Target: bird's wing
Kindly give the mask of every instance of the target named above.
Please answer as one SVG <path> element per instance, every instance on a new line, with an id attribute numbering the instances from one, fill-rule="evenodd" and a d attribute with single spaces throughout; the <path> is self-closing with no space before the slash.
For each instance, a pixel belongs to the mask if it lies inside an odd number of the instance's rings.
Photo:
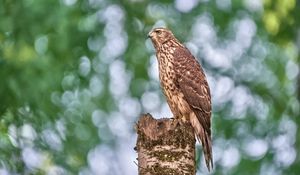
<path id="1" fill-rule="evenodd" d="M 185 99 L 191 107 L 195 113 L 199 121 L 204 128 L 208 132 L 209 136 L 211 132 L 210 130 L 211 104 L 211 99 L 210 90 L 203 71 L 200 65 L 194 57 L 187 48 L 180 47 L 175 50 L 174 54 L 175 64 L 175 68 L 177 79 L 177 85 L 183 93 Z"/>

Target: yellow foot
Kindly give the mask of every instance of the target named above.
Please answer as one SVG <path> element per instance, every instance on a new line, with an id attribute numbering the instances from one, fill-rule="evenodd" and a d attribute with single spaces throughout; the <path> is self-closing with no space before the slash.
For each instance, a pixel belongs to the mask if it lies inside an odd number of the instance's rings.
<path id="1" fill-rule="evenodd" d="M 177 126 L 178 124 L 182 124 L 180 122 L 181 120 L 177 118 L 171 118 L 172 120 L 172 125 Z"/>

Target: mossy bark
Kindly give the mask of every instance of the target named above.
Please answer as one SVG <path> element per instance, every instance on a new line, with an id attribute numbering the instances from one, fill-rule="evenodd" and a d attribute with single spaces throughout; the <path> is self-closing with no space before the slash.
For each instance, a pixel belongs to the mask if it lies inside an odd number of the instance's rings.
<path id="1" fill-rule="evenodd" d="M 146 114 L 141 117 L 138 122 L 136 127 L 138 136 L 136 145 L 136 149 L 138 153 L 138 167 L 139 175 L 195 175 L 196 170 L 195 165 L 195 139 L 193 129 L 189 123 L 180 123 L 175 119 L 154 119 L 150 114 Z"/>

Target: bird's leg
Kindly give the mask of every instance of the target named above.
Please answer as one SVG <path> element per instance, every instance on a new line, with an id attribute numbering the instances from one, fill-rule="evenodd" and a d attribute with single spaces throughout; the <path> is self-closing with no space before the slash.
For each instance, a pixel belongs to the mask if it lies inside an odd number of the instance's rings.
<path id="1" fill-rule="evenodd" d="M 179 120 L 179 124 L 182 125 L 188 121 L 186 116 L 182 116 Z"/>
<path id="2" fill-rule="evenodd" d="M 185 123 L 186 122 L 188 117 L 187 117 L 183 115 L 181 118 L 182 122 Z"/>

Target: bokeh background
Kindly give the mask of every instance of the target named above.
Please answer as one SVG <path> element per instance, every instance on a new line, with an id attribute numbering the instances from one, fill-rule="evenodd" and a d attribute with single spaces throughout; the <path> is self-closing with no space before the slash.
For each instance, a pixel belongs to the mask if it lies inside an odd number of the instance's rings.
<path id="1" fill-rule="evenodd" d="M 0 0 L 0 175 L 28 174 L 133 175 L 137 174 L 136 155 L 134 149 L 136 138 L 134 126 L 140 114 L 149 112 L 157 118 L 172 116 L 161 92 L 158 80 L 157 62 L 152 44 L 146 36 L 154 26 L 168 26 L 200 61 L 206 72 L 212 93 L 213 109 L 213 149 L 215 168 L 211 174 L 248 175 L 300 175 L 300 165 L 299 92 L 300 0 L 177 0 L 173 1 L 137 0 Z M 204 164 L 200 145 L 197 145 L 198 174 L 208 174 Z"/>

